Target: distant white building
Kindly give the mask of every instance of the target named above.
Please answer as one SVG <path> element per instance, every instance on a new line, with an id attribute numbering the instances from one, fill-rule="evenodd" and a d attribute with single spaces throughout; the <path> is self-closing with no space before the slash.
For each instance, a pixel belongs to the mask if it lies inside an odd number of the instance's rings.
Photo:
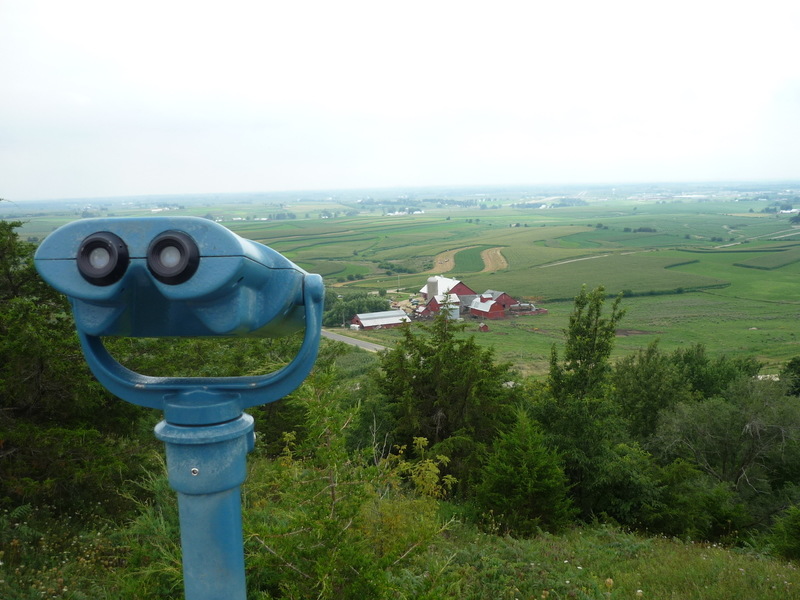
<path id="1" fill-rule="evenodd" d="M 369 313 L 358 314 L 352 319 L 352 324 L 357 326 L 361 329 L 370 330 L 368 329 L 389 328 L 399 326 L 410 321 L 408 315 L 402 310 L 391 310 Z"/>

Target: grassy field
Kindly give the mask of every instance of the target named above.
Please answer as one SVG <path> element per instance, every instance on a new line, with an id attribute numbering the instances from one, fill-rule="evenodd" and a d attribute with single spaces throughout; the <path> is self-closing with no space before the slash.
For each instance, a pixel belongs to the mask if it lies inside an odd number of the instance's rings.
<path id="1" fill-rule="evenodd" d="M 694 544 L 666 538 L 645 538 L 606 527 L 578 528 L 559 536 L 541 535 L 527 541 L 491 536 L 462 527 L 455 527 L 448 541 L 439 544 L 438 551 L 452 557 L 439 576 L 452 584 L 452 594 L 445 597 L 474 598 L 514 598 L 651 599 L 699 600 L 743 598 L 798 598 L 798 566 L 712 544 Z M 423 557 L 431 565 L 438 565 L 442 557 L 431 552 Z"/>
<path id="2" fill-rule="evenodd" d="M 696 543 L 673 538 L 640 535 L 609 526 L 575 527 L 559 535 L 544 533 L 523 539 L 497 534 L 455 520 L 418 548 L 413 547 L 387 568 L 396 598 L 492 600 L 534 598 L 601 600 L 627 599 L 690 600 L 781 600 L 800 597 L 800 574 L 796 563 L 775 558 L 752 549 L 727 547 L 714 543 Z M 35 510 L 3 511 L 0 520 L 9 527 L 7 550 L 0 562 L 0 596 L 5 599 L 64 598 L 72 599 L 183 598 L 175 502 L 170 496 L 156 504 L 157 510 L 144 511 L 127 529 L 87 515 L 57 523 L 40 519 Z M 269 553 L 254 538 L 266 511 L 244 505 L 248 565 L 266 564 L 271 568 L 251 569 L 247 575 L 253 599 L 272 597 L 262 588 L 276 572 L 298 577 L 293 563 L 269 562 Z M 252 464 L 244 490 L 257 489 L 259 472 Z M 164 478 L 156 480 L 163 496 L 171 493 Z M 454 510 L 446 503 L 442 503 L 442 517 Z M 397 536 L 390 520 L 381 527 Z M 388 505 L 395 519 L 399 508 Z M 319 546 L 336 544 L 323 538 Z M 134 538 L 145 533 L 146 541 Z"/>
<path id="3" fill-rule="evenodd" d="M 754 303 L 750 300 L 724 296 L 715 291 L 625 298 L 622 304 L 627 313 L 620 323 L 613 356 L 617 358 L 630 354 L 654 341 L 664 350 L 669 351 L 685 345 L 699 343 L 705 344 L 712 355 L 753 356 L 766 364 L 764 372 L 776 373 L 787 359 L 800 354 L 800 332 L 796 326 L 800 317 L 800 305 L 788 306 L 773 302 Z M 561 351 L 568 319 L 572 306 L 568 301 L 542 305 L 548 308 L 548 314 L 518 317 L 490 322 L 488 332 L 478 332 L 478 320 L 468 320 L 465 335 L 474 335 L 482 345 L 494 347 L 498 359 L 511 362 L 524 374 L 542 374 L 546 372 L 551 349 L 555 345 Z M 397 330 L 349 332 L 347 334 L 383 345 L 391 345 L 401 336 Z"/>
<path id="4" fill-rule="evenodd" d="M 542 373 L 546 368 L 551 346 L 560 343 L 574 297 L 583 283 L 591 288 L 602 284 L 611 296 L 624 292 L 626 313 L 617 341 L 616 356 L 628 354 L 657 339 L 666 351 L 690 343 L 704 343 L 712 354 L 751 355 L 766 363 L 765 372 L 776 372 L 785 361 L 799 353 L 796 324 L 800 311 L 798 283 L 800 248 L 790 235 L 794 230 L 785 219 L 767 218 L 756 212 L 744 215 L 709 214 L 707 204 L 704 212 L 671 215 L 663 207 L 645 220 L 641 214 L 625 216 L 630 232 L 602 215 L 583 219 L 604 218 L 593 226 L 577 223 L 574 213 L 563 220 L 569 223 L 497 228 L 482 221 L 469 247 L 456 252 L 453 268 L 442 273 L 462 280 L 478 292 L 487 289 L 503 290 L 519 298 L 530 299 L 549 310 L 547 315 L 520 317 L 490 324 L 490 332 L 477 335 L 481 342 L 495 347 L 499 358 L 511 361 L 525 373 Z M 346 285 L 361 289 L 406 286 L 413 294 L 424 282 L 424 277 L 404 275 L 398 280 L 377 276 Z M 509 268 L 481 273 L 480 250 L 500 246 Z M 366 334 L 378 343 L 391 344 L 395 332 Z M 433 245 L 420 247 L 417 251 L 430 256 L 444 247 L 438 236 Z M 634 228 L 651 227 L 657 232 L 633 232 Z M 461 239 L 453 239 L 450 244 L 459 248 Z"/>
<path id="5" fill-rule="evenodd" d="M 475 291 L 500 290 L 548 309 L 548 314 L 491 324 L 491 331 L 478 337 L 527 372 L 542 372 L 552 344 L 560 341 L 574 297 L 582 286 L 604 286 L 610 296 L 624 292 L 627 311 L 616 352 L 626 354 L 658 338 L 665 349 L 702 341 L 712 353 L 753 354 L 775 369 L 798 352 L 795 328 L 800 307 L 800 228 L 791 223 L 788 215 L 765 211 L 771 204 L 757 195 L 708 201 L 676 196 L 666 201 L 664 194 L 589 199 L 582 205 L 541 209 L 520 208 L 519 197 L 497 197 L 474 203 L 469 195 L 394 197 L 381 202 L 359 196 L 311 194 L 307 197 L 258 199 L 245 195 L 238 201 L 210 195 L 168 213 L 212 216 L 241 235 L 269 245 L 309 271 L 322 274 L 328 286 L 341 286 L 341 293 L 401 288 L 398 300 L 417 293 L 431 273 L 461 279 Z M 89 212 L 76 207 L 25 216 L 22 235 L 40 239 L 55 227 L 84 214 L 127 216 L 153 214 L 150 206 L 127 203 Z M 498 247 L 503 261 L 486 265 L 481 252 Z M 406 202 L 414 205 L 417 214 L 391 214 Z M 370 334 L 378 343 L 391 343 L 393 333 Z M 261 220 L 280 213 L 293 214 L 293 218 Z"/>

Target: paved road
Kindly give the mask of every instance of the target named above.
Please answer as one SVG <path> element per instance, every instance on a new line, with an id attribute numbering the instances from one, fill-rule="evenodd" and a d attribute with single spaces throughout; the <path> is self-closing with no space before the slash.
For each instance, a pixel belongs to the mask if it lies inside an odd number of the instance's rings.
<path id="1" fill-rule="evenodd" d="M 370 352 L 377 352 L 387 350 L 387 348 L 383 346 L 343 335 L 325 330 L 322 330 L 322 336 L 329 339 L 342 342 L 359 347 Z"/>

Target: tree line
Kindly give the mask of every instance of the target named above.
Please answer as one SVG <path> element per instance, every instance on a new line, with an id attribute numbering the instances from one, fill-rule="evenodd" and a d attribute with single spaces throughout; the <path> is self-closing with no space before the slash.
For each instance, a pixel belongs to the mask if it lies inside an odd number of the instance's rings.
<path id="1" fill-rule="evenodd" d="M 798 358 L 787 364 L 779 380 L 758 377 L 761 366 L 754 358 L 712 357 L 701 343 L 664 353 L 655 342 L 613 364 L 609 361 L 618 322 L 625 317 L 619 296 L 608 307 L 603 287 L 592 290 L 582 289 L 575 300 L 561 351 L 554 345 L 548 375 L 544 380 L 520 380 L 509 365 L 495 363 L 492 352 L 456 335 L 459 325 L 441 316 L 419 333 L 407 327 L 402 341 L 382 356 L 376 379 L 381 398 L 372 409 L 396 444 L 410 446 L 418 435 L 431 442 L 429 452 L 440 453 L 449 460 L 445 471 L 456 479 L 455 498 L 475 509 L 478 520 L 490 517 L 513 533 L 528 535 L 542 528 L 555 530 L 576 522 L 609 521 L 637 530 L 696 539 L 740 542 L 796 517 L 800 478 L 800 401 L 797 396 Z"/>

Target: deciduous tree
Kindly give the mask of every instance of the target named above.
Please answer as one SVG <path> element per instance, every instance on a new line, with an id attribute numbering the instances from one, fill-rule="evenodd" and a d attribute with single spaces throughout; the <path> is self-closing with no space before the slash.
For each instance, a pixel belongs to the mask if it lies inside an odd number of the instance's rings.
<path id="1" fill-rule="evenodd" d="M 658 347 L 658 342 L 654 341 L 645 348 L 623 358 L 615 364 L 611 380 L 613 389 L 612 396 L 621 409 L 628 422 L 628 430 L 635 439 L 643 441 L 650 437 L 655 431 L 660 413 L 665 409 L 670 408 L 681 402 L 691 400 L 691 388 L 689 383 L 682 375 L 668 354 L 662 353 Z"/>
<path id="2" fill-rule="evenodd" d="M 676 349 L 669 357 L 678 369 L 680 375 L 689 385 L 693 393 L 697 399 L 707 399 L 722 394 L 736 379 L 753 377 L 759 372 L 761 365 L 754 357 L 731 358 L 724 355 L 713 359 L 708 355 L 705 345 L 700 343 Z"/>
<path id="3" fill-rule="evenodd" d="M 665 459 L 683 458 L 692 462 L 716 481 L 729 485 L 748 506 L 756 522 L 766 519 L 776 510 L 797 499 L 796 483 L 800 478 L 800 410 L 794 397 L 785 396 L 785 387 L 781 382 L 741 379 L 723 395 L 699 402 L 693 401 L 679 404 L 663 413 L 653 445 Z"/>

